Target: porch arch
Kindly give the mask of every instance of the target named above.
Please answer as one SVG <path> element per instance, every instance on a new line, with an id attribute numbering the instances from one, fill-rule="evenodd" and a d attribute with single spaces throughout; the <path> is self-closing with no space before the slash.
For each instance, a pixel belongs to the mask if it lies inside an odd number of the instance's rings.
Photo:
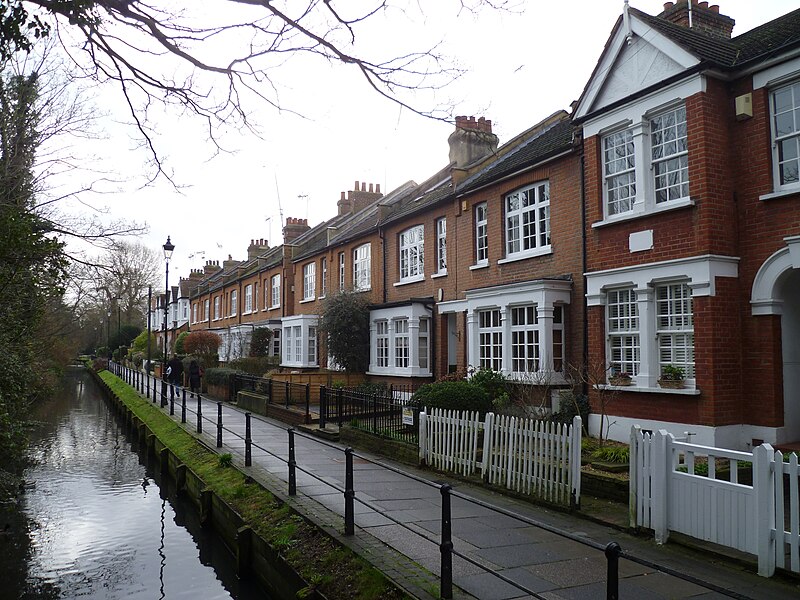
<path id="1" fill-rule="evenodd" d="M 751 310 L 753 315 L 782 315 L 783 311 L 782 285 L 794 269 L 800 269 L 800 236 L 785 237 L 786 247 L 782 248 L 766 259 L 756 274 L 753 284 L 751 295 Z"/>

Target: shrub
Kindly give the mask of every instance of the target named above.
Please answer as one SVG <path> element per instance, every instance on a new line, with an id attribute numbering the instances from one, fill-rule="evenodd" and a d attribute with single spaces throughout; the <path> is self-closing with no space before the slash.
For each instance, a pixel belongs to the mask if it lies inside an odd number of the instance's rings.
<path id="1" fill-rule="evenodd" d="M 145 354 L 141 352 L 134 352 L 131 357 L 133 363 L 137 368 L 141 367 L 143 363 L 145 358 Z"/>
<path id="2" fill-rule="evenodd" d="M 412 403 L 419 408 L 438 408 L 447 410 L 478 411 L 482 414 L 492 410 L 492 403 L 485 389 L 471 382 L 463 381 L 446 381 L 423 385 L 412 397 Z"/>
<path id="3" fill-rule="evenodd" d="M 184 345 L 186 338 L 190 335 L 189 332 L 184 331 L 178 335 L 175 341 L 174 348 L 175 354 L 182 355 L 186 354 L 185 350 Z"/>
<path id="4" fill-rule="evenodd" d="M 147 353 L 147 348 L 148 332 L 145 330 L 140 333 L 132 342 L 131 349 L 135 352 L 140 352 L 146 355 Z M 151 356 L 155 356 L 159 354 L 157 335 L 151 332 L 149 335 L 150 341 L 150 350 Z"/>
<path id="5" fill-rule="evenodd" d="M 210 368 L 205 370 L 205 379 L 207 384 L 212 385 L 225 386 L 229 385 L 231 377 L 241 372 L 231 368 Z"/>
<path id="6" fill-rule="evenodd" d="M 104 358 L 97 358 L 92 362 L 92 367 L 95 372 L 100 372 L 98 371 L 106 370 L 108 366 L 108 360 Z"/>
<path id="7" fill-rule="evenodd" d="M 187 354 L 195 354 L 200 356 L 209 364 L 215 357 L 221 343 L 221 339 L 219 335 L 206 331 L 195 331 L 189 333 L 183 341 L 183 348 Z"/>
<path id="8" fill-rule="evenodd" d="M 591 410 L 588 397 L 584 394 L 575 394 L 571 389 L 560 393 L 560 397 L 559 410 L 550 416 L 550 421 L 562 423 L 571 424 L 575 416 L 580 416 L 583 422 L 583 428 L 588 428 L 588 417 Z"/>
<path id="9" fill-rule="evenodd" d="M 327 339 L 328 354 L 344 371 L 357 373 L 366 371 L 369 361 L 370 328 L 368 300 L 364 293 L 342 291 L 331 296 L 324 302 L 319 321 L 319 330 L 322 335 L 320 339 Z"/>
<path id="10" fill-rule="evenodd" d="M 508 392 L 508 383 L 506 377 L 501 373 L 491 369 L 479 368 L 472 373 L 469 381 L 475 385 L 479 386 L 485 390 L 491 400 L 502 399 Z"/>
<path id="11" fill-rule="evenodd" d="M 271 329 L 266 327 L 258 327 L 253 330 L 250 343 L 249 357 L 267 357 L 269 354 L 271 341 L 273 337 L 273 333 Z"/>
<path id="12" fill-rule="evenodd" d="M 630 456 L 630 450 L 629 446 L 621 445 L 622 446 L 608 445 L 596 449 L 592 453 L 592 459 L 604 462 L 624 464 L 629 462 Z"/>
<path id="13" fill-rule="evenodd" d="M 261 376 L 278 367 L 280 361 L 278 357 L 268 357 L 264 356 L 256 357 L 251 356 L 240 358 L 233 360 L 228 363 L 229 368 L 244 372 L 249 374 Z"/>

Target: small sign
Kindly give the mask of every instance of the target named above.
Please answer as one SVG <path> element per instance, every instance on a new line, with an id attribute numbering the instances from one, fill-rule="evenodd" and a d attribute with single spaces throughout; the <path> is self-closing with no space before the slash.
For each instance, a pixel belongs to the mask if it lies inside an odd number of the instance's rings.
<path id="1" fill-rule="evenodd" d="M 405 406 L 402 410 L 402 424 L 407 425 L 414 426 L 414 414 L 413 409 Z"/>

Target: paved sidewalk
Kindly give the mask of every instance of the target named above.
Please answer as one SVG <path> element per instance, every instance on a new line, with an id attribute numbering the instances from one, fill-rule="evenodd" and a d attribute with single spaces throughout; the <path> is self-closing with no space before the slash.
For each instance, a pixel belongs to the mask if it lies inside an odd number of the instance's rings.
<path id="1" fill-rule="evenodd" d="M 673 544 L 658 546 L 651 540 L 639 538 L 600 524 L 498 494 L 482 487 L 448 480 L 444 475 L 393 463 L 385 458 L 361 453 L 354 459 L 355 519 L 355 536 L 343 537 L 345 458 L 342 446 L 333 447 L 296 433 L 297 496 L 288 498 L 288 426 L 257 415 L 251 415 L 253 467 L 243 468 L 245 417 L 235 406 L 223 404 L 223 451 L 232 453 L 242 470 L 251 472 L 254 478 L 365 557 L 412 595 L 422 598 L 438 597 L 440 560 L 438 541 L 441 523 L 441 497 L 440 490 L 370 461 L 376 461 L 428 480 L 451 483 L 459 493 L 602 545 L 615 540 L 627 553 L 714 584 L 747 598 L 776 600 L 800 598 L 800 582 L 781 578 L 764 579 L 733 561 Z M 456 598 L 504 599 L 538 597 L 550 600 L 606 598 L 606 559 L 603 552 L 454 496 L 452 526 L 454 550 L 529 590 L 533 595 L 460 558 L 452 559 Z M 680 598 L 713 599 L 727 596 L 621 558 L 620 563 L 620 597 L 641 599 Z M 214 448 L 216 442 L 217 402 L 202 398 L 203 441 Z M 187 430 L 196 431 L 196 399 L 187 396 Z M 180 403 L 176 402 L 174 419 L 180 420 Z M 319 479 L 302 472 L 300 468 L 315 474 Z"/>

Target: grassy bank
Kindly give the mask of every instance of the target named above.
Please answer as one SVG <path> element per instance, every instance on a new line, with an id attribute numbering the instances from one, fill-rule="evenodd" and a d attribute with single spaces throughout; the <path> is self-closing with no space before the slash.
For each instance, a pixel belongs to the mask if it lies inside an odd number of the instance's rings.
<path id="1" fill-rule="evenodd" d="M 221 498 L 239 513 L 247 524 L 265 540 L 314 588 L 331 600 L 370 599 L 397 599 L 409 597 L 394 586 L 382 573 L 302 517 L 257 483 L 246 483 L 244 475 L 239 471 L 226 465 L 219 455 L 199 444 L 195 437 L 166 415 L 155 405 L 139 396 L 135 390 L 107 370 L 98 373 L 111 389 L 131 410 L 187 467 L 193 471 Z"/>

